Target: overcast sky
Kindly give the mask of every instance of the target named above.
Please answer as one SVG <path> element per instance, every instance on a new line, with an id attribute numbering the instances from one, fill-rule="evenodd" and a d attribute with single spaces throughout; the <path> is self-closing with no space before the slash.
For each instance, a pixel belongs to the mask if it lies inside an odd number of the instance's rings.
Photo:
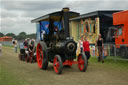
<path id="1" fill-rule="evenodd" d="M 82 14 L 98 10 L 128 10 L 128 0 L 0 0 L 0 32 L 7 33 L 11 32 L 17 34 L 23 31 L 29 34 L 31 33 L 35 33 L 36 31 L 36 24 L 29 22 L 33 19 L 38 17 L 55 11 L 59 11 L 64 7 L 69 7 L 71 11 L 75 11 L 80 13 L 81 14 Z"/>

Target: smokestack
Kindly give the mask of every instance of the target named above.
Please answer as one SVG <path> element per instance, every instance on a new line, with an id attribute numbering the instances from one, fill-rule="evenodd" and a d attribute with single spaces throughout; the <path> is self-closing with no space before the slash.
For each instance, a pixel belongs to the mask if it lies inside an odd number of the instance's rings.
<path id="1" fill-rule="evenodd" d="M 64 25 L 65 35 L 66 37 L 70 37 L 70 36 L 69 32 L 70 34 L 69 29 L 69 10 L 71 10 L 67 7 L 66 7 L 62 9 L 63 11 L 64 21 Z"/>

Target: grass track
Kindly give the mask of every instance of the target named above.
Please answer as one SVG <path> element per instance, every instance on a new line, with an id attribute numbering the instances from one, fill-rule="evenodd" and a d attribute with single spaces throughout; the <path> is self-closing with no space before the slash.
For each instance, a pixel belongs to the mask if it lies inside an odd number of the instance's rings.
<path id="1" fill-rule="evenodd" d="M 40 70 L 37 65 L 37 63 L 30 64 L 30 63 L 23 62 L 18 59 L 18 53 L 14 53 L 13 50 L 13 48 L 9 47 L 3 47 L 2 54 L 2 56 L 0 56 L 0 85 L 128 85 L 128 61 L 120 61 L 114 62 L 114 60 L 108 59 L 106 59 L 104 64 L 100 63 L 98 63 L 96 58 L 94 58 L 94 57 L 89 60 L 89 65 L 87 71 L 88 72 L 80 72 L 77 67 L 77 65 L 73 65 L 73 67 L 69 68 L 63 68 L 63 72 L 62 75 L 58 75 L 54 72 L 52 64 L 49 65 L 48 70 Z"/>

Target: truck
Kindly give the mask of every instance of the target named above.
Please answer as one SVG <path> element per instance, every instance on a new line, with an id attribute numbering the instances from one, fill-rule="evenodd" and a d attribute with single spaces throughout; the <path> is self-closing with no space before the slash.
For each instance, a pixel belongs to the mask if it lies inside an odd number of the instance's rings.
<path id="1" fill-rule="evenodd" d="M 110 27 L 107 34 L 107 38 L 106 38 L 108 42 L 110 42 L 114 44 L 116 49 L 116 54 L 124 58 L 128 58 L 128 10 L 123 11 L 114 13 L 113 14 L 113 27 Z"/>

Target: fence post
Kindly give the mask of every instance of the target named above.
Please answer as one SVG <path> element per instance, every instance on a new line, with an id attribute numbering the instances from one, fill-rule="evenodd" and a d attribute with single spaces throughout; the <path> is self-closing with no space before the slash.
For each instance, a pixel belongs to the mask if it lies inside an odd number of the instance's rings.
<path id="1" fill-rule="evenodd" d="M 114 57 L 115 57 L 114 61 L 116 62 L 116 47 L 113 43 L 114 47 Z"/>
<path id="2" fill-rule="evenodd" d="M 109 49 L 108 47 L 109 53 L 109 57 L 110 55 L 110 44 L 108 44 Z"/>

